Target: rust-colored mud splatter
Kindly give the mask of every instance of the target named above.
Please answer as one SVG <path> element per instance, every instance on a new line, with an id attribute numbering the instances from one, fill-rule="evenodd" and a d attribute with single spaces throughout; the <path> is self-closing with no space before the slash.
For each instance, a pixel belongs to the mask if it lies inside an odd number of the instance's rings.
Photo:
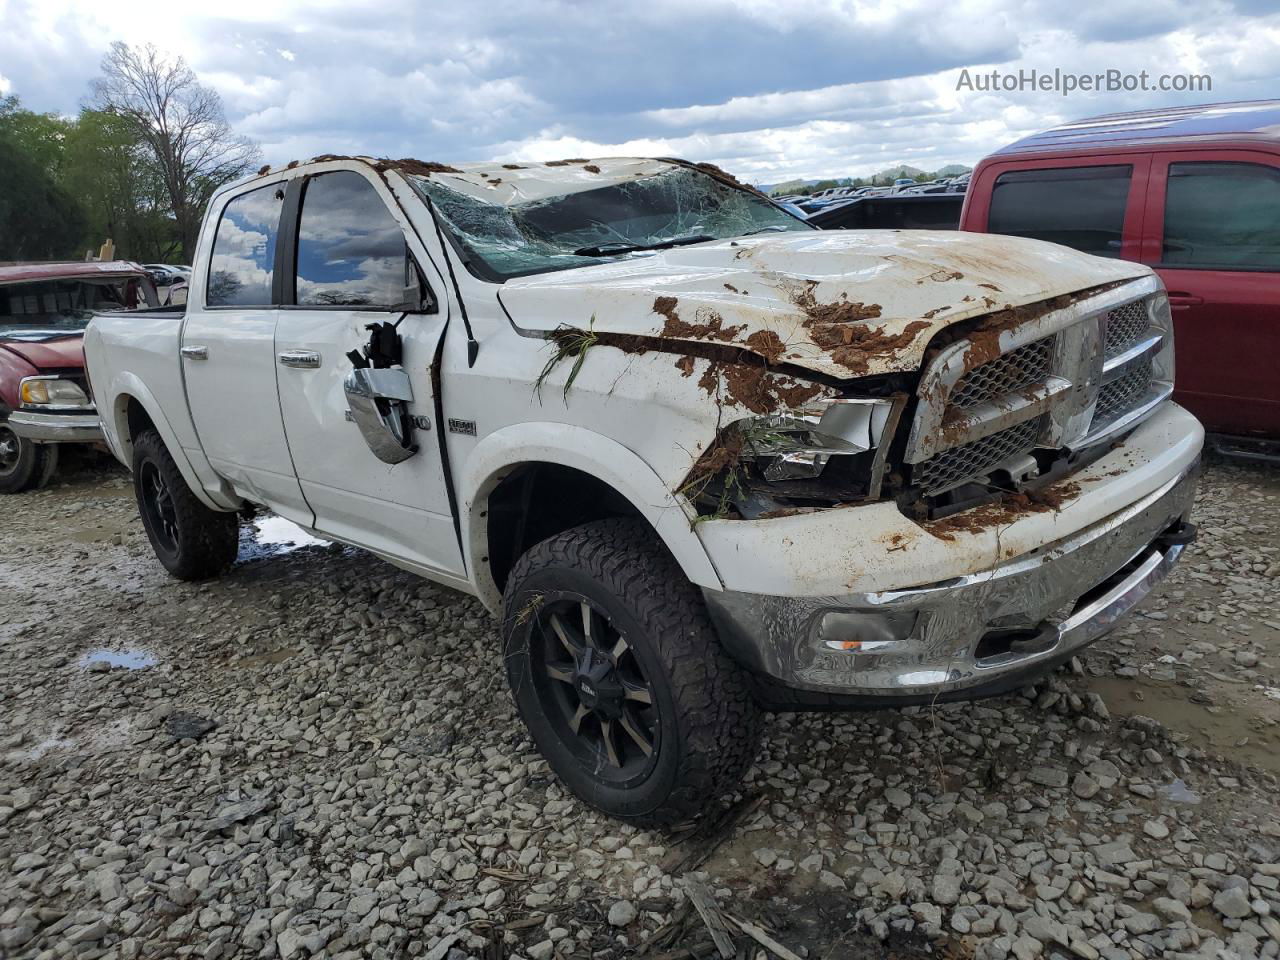
<path id="1" fill-rule="evenodd" d="M 958 534 L 977 534 L 994 527 L 1006 526 L 1028 514 L 1059 511 L 1066 502 L 1078 496 L 1081 487 L 1075 482 L 1068 481 L 1055 484 L 1042 490 L 1004 495 L 997 500 L 966 510 L 943 519 L 922 524 L 927 533 L 946 541 L 954 541 Z"/>
<path id="2" fill-rule="evenodd" d="M 921 316 L 925 319 L 932 319 L 939 314 L 951 308 L 950 305 L 945 305 L 923 312 Z"/>
<path id="3" fill-rule="evenodd" d="M 770 372 L 763 364 L 712 362 L 699 380 L 699 386 L 712 396 L 719 394 L 722 383 L 724 400 L 761 415 L 801 406 L 827 390 L 822 385 L 804 382 Z"/>
<path id="4" fill-rule="evenodd" d="M 847 300 L 847 294 L 832 303 L 821 304 L 816 301 L 814 290 L 816 283 L 811 281 L 792 295 L 793 302 L 803 313 L 803 324 L 815 344 L 829 354 L 834 361 L 855 374 L 867 373 L 872 359 L 893 355 L 910 344 L 918 332 L 932 325 L 923 320 L 910 322 L 898 333 L 887 333 L 883 327 L 873 326 L 865 322 L 881 315 L 880 305 Z"/>
<path id="5" fill-rule="evenodd" d="M 667 338 L 720 341 L 726 343 L 731 342 L 745 329 L 747 325 L 735 325 L 725 326 L 723 319 L 719 314 L 712 311 L 704 312 L 705 322 L 691 323 L 681 319 L 676 309 L 678 302 L 675 297 L 662 296 L 655 298 L 653 305 L 653 312 L 663 316 L 666 320 L 661 336 Z"/>
<path id="6" fill-rule="evenodd" d="M 380 159 L 375 164 L 375 169 L 382 171 L 388 169 L 396 169 L 406 174 L 424 176 L 429 176 L 434 173 L 462 173 L 459 169 L 442 163 L 418 160 L 413 158 L 403 158 L 399 160 Z"/>
<path id="7" fill-rule="evenodd" d="M 268 164 L 261 167 L 257 172 L 257 176 L 263 176 L 269 173 L 272 167 Z"/>
<path id="8" fill-rule="evenodd" d="M 746 338 L 745 342 L 749 347 L 762 356 L 770 363 L 776 363 L 787 347 L 777 333 L 771 330 L 758 330 Z"/>
<path id="9" fill-rule="evenodd" d="M 504 165 L 503 163 L 502 168 L 508 170 L 515 170 L 524 169 L 526 168 L 518 164 L 509 163 Z"/>
<path id="10" fill-rule="evenodd" d="M 688 377 L 692 375 L 695 365 L 695 358 L 691 356 L 683 356 L 675 361 L 676 368 L 681 371 L 683 377 Z"/>
<path id="11" fill-rule="evenodd" d="M 593 164 L 587 164 L 583 166 L 583 170 L 587 172 L 594 173 L 600 173 L 600 169 L 597 165 Z"/>

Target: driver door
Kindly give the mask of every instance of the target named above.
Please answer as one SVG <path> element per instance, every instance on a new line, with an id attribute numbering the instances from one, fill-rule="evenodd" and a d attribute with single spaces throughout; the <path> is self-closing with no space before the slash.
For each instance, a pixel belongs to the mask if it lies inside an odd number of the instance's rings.
<path id="1" fill-rule="evenodd" d="M 275 335 L 280 410 L 293 463 L 302 492 L 315 515 L 314 529 L 429 573 L 464 574 L 441 456 L 432 370 L 447 317 L 417 266 L 430 264 L 424 251 L 412 252 L 416 240 L 386 186 L 354 170 L 337 170 L 308 177 L 297 189 L 297 202 L 296 233 L 291 237 L 293 273 L 287 277 Z M 369 325 L 393 323 L 404 355 L 389 371 L 407 385 L 411 399 L 399 401 L 398 413 L 406 426 L 404 458 L 394 464 L 379 456 L 356 421 L 346 382 L 354 367 L 350 352 L 363 354 L 371 339 Z"/>

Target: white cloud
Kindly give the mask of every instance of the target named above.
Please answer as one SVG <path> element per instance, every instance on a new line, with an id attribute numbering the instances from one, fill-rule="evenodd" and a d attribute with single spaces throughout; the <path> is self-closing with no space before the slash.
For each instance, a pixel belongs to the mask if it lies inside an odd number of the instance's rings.
<path id="1" fill-rule="evenodd" d="M 265 159 L 273 164 L 326 152 L 386 154 L 458 161 L 587 155 L 674 154 L 711 161 L 758 181 L 868 173 L 903 161 L 926 168 L 975 160 L 1014 138 L 1068 119 L 1108 112 L 1190 102 L 1274 96 L 1280 80 L 1280 14 L 1248 0 L 1119 0 L 1076 6 L 1066 18 L 1059 0 L 958 0 L 941 7 L 930 0 L 736 0 L 653 0 L 623 7 L 566 0 L 492 0 L 481 8 L 385 0 L 375 15 L 343 2 L 226 0 L 212 8 L 176 8 L 160 0 L 134 0 L 108 7 L 82 0 L 0 0 L 4 21 L 23 28 L 0 33 L 0 91 L 16 92 L 31 108 L 74 114 L 110 41 L 149 42 L 185 57 L 203 80 L 221 93 L 236 129 L 262 142 Z M 955 79 L 961 66 L 973 68 L 1210 73 L 1212 94 L 957 93 Z"/>

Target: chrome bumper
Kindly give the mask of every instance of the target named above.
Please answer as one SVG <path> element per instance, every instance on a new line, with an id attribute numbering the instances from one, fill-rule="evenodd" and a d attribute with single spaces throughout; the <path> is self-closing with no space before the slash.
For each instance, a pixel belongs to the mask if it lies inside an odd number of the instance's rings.
<path id="1" fill-rule="evenodd" d="M 8 418 L 8 424 L 18 436 L 39 443 L 80 442 L 103 442 L 103 433 L 97 412 L 79 413 L 44 413 L 23 409 L 12 411 Z"/>
<path id="2" fill-rule="evenodd" d="M 965 699 L 1003 692 L 1025 684 L 1108 632 L 1166 576 L 1195 533 L 1187 522 L 1194 497 L 1197 465 L 1140 501 L 1085 530 L 982 573 L 910 589 L 833 597 L 780 597 L 707 590 L 703 591 L 725 648 L 756 675 L 762 699 L 780 707 L 844 707 Z M 837 614 L 846 634 L 868 638 L 854 643 L 832 640 L 824 625 L 829 614 Z"/>

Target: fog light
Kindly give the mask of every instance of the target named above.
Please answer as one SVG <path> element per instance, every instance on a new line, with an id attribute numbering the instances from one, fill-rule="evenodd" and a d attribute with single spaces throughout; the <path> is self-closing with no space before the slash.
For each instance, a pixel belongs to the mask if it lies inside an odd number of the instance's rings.
<path id="1" fill-rule="evenodd" d="M 831 650 L 854 653 L 884 652 L 910 637 L 915 628 L 918 616 L 917 612 L 872 613 L 833 610 L 823 614 L 817 631 L 825 647 Z"/>

